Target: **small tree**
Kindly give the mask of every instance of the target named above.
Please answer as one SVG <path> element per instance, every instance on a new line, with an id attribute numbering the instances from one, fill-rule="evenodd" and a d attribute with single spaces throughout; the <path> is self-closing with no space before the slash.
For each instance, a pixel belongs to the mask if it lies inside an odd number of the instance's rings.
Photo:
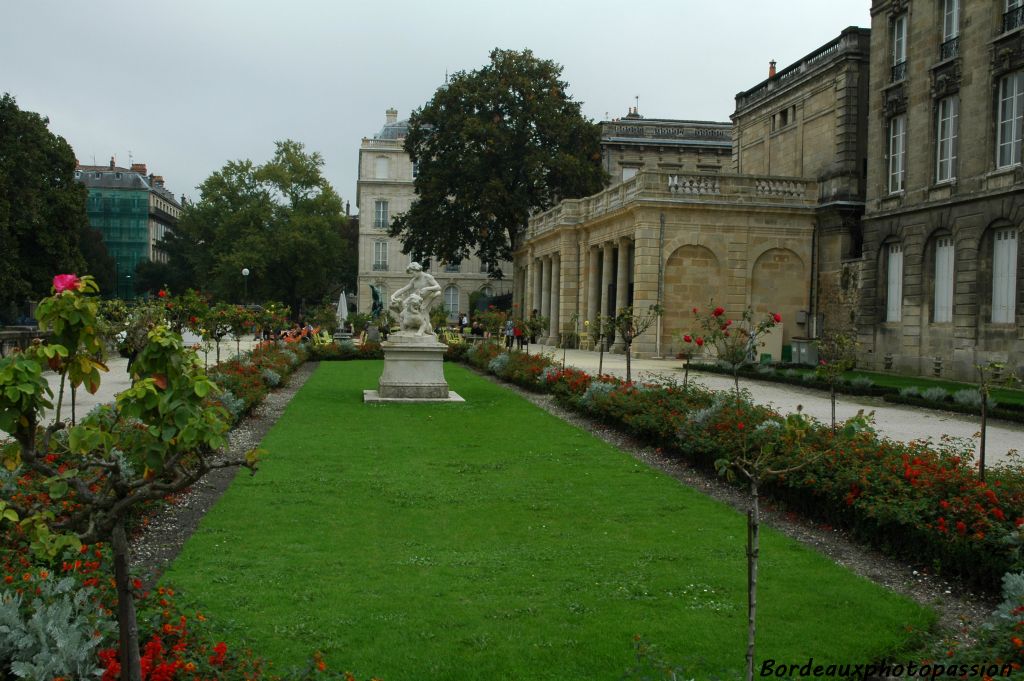
<path id="1" fill-rule="evenodd" d="M 67 426 L 61 419 L 59 397 L 54 423 L 43 429 L 39 423 L 53 396 L 41 374 L 43 366 L 58 358 L 78 360 L 57 365 L 62 381 L 82 382 L 93 392 L 99 387 L 98 365 L 79 351 L 96 343 L 95 303 L 84 294 L 97 291 L 90 278 L 60 275 L 54 279 L 54 295 L 41 302 L 37 314 L 43 327 L 54 329 L 54 338 L 73 345 L 39 344 L 0 361 L 0 429 L 13 437 L 18 446 L 3 449 L 4 465 L 9 470 L 28 469 L 46 480 L 49 500 L 69 500 L 58 514 L 44 505 L 46 500 L 29 500 L 24 506 L 7 502 L 3 517 L 25 528 L 36 553 L 51 559 L 64 549 L 86 543 L 109 542 L 113 551 L 123 681 L 142 681 L 138 632 L 129 567 L 126 521 L 136 506 L 190 487 L 212 469 L 237 466 L 255 467 L 256 451 L 242 460 L 212 461 L 211 454 L 225 444 L 229 418 L 225 410 L 206 401 L 217 389 L 200 367 L 197 355 L 184 349 L 180 336 L 159 325 L 152 330 L 134 362 L 132 387 L 120 394 L 114 406 L 105 408 L 69 429 L 65 440 L 52 437 Z"/>
<path id="2" fill-rule="evenodd" d="M 989 362 L 985 364 L 976 364 L 975 367 L 979 374 L 979 391 L 981 400 L 980 409 L 979 478 L 983 483 L 985 479 L 987 421 L 991 390 L 998 385 L 1009 387 L 1020 383 L 1020 379 L 1015 375 L 1011 373 L 1004 375 L 1006 368 L 1005 363 L 995 362 Z"/>
<path id="3" fill-rule="evenodd" d="M 825 278 L 822 283 L 820 294 L 823 328 L 815 343 L 818 353 L 819 363 L 816 371 L 817 375 L 828 383 L 830 393 L 832 430 L 836 429 L 835 407 L 836 403 L 835 387 L 838 383 L 842 374 L 855 366 L 858 347 L 856 317 L 860 296 L 859 276 L 856 269 L 845 264 L 837 278 Z"/>
<path id="4" fill-rule="evenodd" d="M 663 313 L 663 307 L 658 304 L 651 304 L 645 314 L 636 314 L 632 305 L 621 309 L 611 320 L 613 337 L 616 330 L 623 340 L 626 359 L 626 381 L 631 383 L 631 346 L 636 337 L 646 332 L 657 320 Z"/>
<path id="5" fill-rule="evenodd" d="M 532 315 L 526 319 L 526 324 L 530 338 L 538 338 L 548 327 L 549 323 L 549 319 L 546 317 L 538 315 Z"/>
<path id="6" fill-rule="evenodd" d="M 802 442 L 809 427 L 809 422 L 799 407 L 797 413 L 788 415 L 785 419 L 767 420 L 755 428 L 739 419 L 732 425 L 741 432 L 741 446 L 729 456 L 716 460 L 715 464 L 719 474 L 733 480 L 737 473 L 748 482 L 749 504 L 747 515 L 748 623 L 748 634 L 746 654 L 746 681 L 753 681 L 756 638 L 757 595 L 759 556 L 759 531 L 760 519 L 759 494 L 761 485 L 767 481 L 800 469 L 817 459 L 802 459 Z M 792 452 L 797 452 L 797 464 L 788 466 L 781 465 L 784 460 L 791 460 Z M 737 399 L 737 412 L 741 413 L 739 397 Z"/>
<path id="7" fill-rule="evenodd" d="M 740 395 L 738 377 L 739 370 L 743 365 L 751 363 L 756 356 L 756 349 L 763 344 L 762 335 L 783 320 L 779 313 L 769 313 L 759 322 L 753 323 L 754 312 L 749 306 L 744 310 L 739 324 L 734 325 L 734 321 L 725 317 L 725 309 L 720 306 L 712 308 L 709 305 L 709 311 L 702 314 L 698 308 L 693 308 L 693 313 L 697 326 L 702 329 L 702 334 L 696 336 L 699 345 L 709 344 L 715 349 L 718 360 L 730 367 L 734 380 L 735 393 L 738 400 Z"/>
<path id="8" fill-rule="evenodd" d="M 676 332 L 675 337 L 685 345 L 680 353 L 684 361 L 684 387 L 688 386 L 688 375 L 690 365 L 693 355 L 703 351 L 705 340 L 700 336 L 694 336 L 688 333 Z M 695 351 L 690 344 L 696 347 Z M 696 314 L 696 307 L 694 311 Z"/>

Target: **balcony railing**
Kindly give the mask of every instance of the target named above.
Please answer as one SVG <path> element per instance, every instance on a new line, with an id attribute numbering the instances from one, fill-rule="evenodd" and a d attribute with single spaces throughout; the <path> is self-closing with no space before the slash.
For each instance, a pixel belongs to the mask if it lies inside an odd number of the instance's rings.
<path id="1" fill-rule="evenodd" d="M 907 70 L 907 62 L 903 61 L 891 67 L 891 82 L 895 83 L 905 79 Z"/>
<path id="2" fill-rule="evenodd" d="M 1004 33 L 1024 26 L 1024 5 L 1010 10 L 1004 13 L 1003 18 L 1003 31 Z"/>
<path id="3" fill-rule="evenodd" d="M 958 35 L 942 43 L 940 47 L 940 61 L 942 61 L 959 56 L 960 48 Z"/>
<path id="4" fill-rule="evenodd" d="M 592 196 L 579 199 L 567 199 L 548 211 L 532 216 L 528 222 L 527 239 L 566 226 L 575 226 L 624 209 L 632 205 L 639 205 L 647 202 L 666 203 L 706 203 L 720 205 L 768 205 L 804 208 L 815 206 L 818 198 L 818 185 L 815 181 L 789 177 L 738 175 L 723 175 L 712 173 L 671 173 L 652 171 L 641 171 L 636 176 Z"/>
<path id="5" fill-rule="evenodd" d="M 373 265 L 373 271 L 388 271 L 388 262 L 374 262 Z"/>

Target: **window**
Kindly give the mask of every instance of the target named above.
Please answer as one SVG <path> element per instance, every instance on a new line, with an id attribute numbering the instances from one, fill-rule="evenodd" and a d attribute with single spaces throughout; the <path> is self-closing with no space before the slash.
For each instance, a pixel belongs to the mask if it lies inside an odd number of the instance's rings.
<path id="1" fill-rule="evenodd" d="M 638 168 L 634 167 L 622 167 L 622 181 L 628 180 L 634 177 L 638 173 Z"/>
<path id="2" fill-rule="evenodd" d="M 374 241 L 374 254 L 373 271 L 388 271 L 388 241 Z"/>
<path id="3" fill-rule="evenodd" d="M 389 226 L 388 213 L 389 206 L 387 200 L 375 200 L 374 221 L 374 227 L 378 229 L 385 229 Z"/>
<path id="4" fill-rule="evenodd" d="M 1024 2 L 1021 0 L 1006 0 L 1006 10 L 1003 16 L 1003 31 L 1008 32 L 1024 25 Z"/>
<path id="5" fill-rule="evenodd" d="M 1015 305 L 1017 262 L 1017 228 L 1003 228 L 995 231 L 993 244 L 992 323 L 1015 323 Z"/>
<path id="6" fill-rule="evenodd" d="M 415 178 L 418 176 L 419 172 L 419 162 L 413 162 L 412 165 L 412 177 Z"/>
<path id="7" fill-rule="evenodd" d="M 485 297 L 490 298 L 494 297 L 494 292 L 493 288 L 489 286 L 486 286 L 481 289 L 481 294 Z"/>
<path id="8" fill-rule="evenodd" d="M 459 293 L 457 287 L 451 285 L 446 288 L 444 292 L 445 306 L 450 316 L 455 317 L 459 312 Z"/>
<path id="9" fill-rule="evenodd" d="M 379 156 L 375 158 L 374 173 L 374 177 L 378 179 L 386 179 L 389 174 L 389 161 L 387 157 L 383 156 Z"/>
<path id="10" fill-rule="evenodd" d="M 906 74 L 906 69 L 907 53 L 906 49 L 907 37 L 907 18 L 906 14 L 901 14 L 895 18 L 893 22 L 892 43 L 892 81 L 896 82 L 903 79 Z"/>
<path id="11" fill-rule="evenodd" d="M 952 321 L 953 294 L 954 250 L 952 236 L 939 237 L 936 242 L 934 292 L 933 321 L 937 323 Z"/>
<path id="12" fill-rule="evenodd" d="M 452 273 L 457 273 L 461 271 L 461 262 L 456 262 L 452 263 L 446 263 L 444 269 L 445 272 Z"/>
<path id="13" fill-rule="evenodd" d="M 887 278 L 886 322 L 897 322 L 901 320 L 902 295 L 902 278 L 903 260 L 901 244 L 895 243 L 888 245 Z"/>
<path id="14" fill-rule="evenodd" d="M 891 119 L 889 134 L 889 176 L 888 188 L 890 193 L 896 193 L 904 190 L 906 138 L 906 115 L 902 114 Z"/>
<path id="15" fill-rule="evenodd" d="M 945 0 L 943 16 L 943 43 L 959 36 L 959 0 Z"/>
<path id="16" fill-rule="evenodd" d="M 954 95 L 940 100 L 938 108 L 937 125 L 936 182 L 944 182 L 952 180 L 956 177 L 957 146 L 958 128 L 958 96 Z"/>
<path id="17" fill-rule="evenodd" d="M 1005 76 L 1000 80 L 999 89 L 999 99 L 997 129 L 997 167 L 1004 167 L 1021 163 L 1022 116 L 1024 116 L 1024 72 L 1018 71 Z"/>

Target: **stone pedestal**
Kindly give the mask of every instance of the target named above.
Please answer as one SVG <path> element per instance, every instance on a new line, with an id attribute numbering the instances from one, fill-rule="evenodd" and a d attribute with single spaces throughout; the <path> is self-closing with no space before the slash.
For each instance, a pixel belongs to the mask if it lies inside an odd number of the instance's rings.
<path id="1" fill-rule="evenodd" d="M 381 343 L 385 358 L 384 370 L 379 380 L 379 391 L 364 390 L 364 401 L 464 401 L 456 393 L 449 391 L 443 372 L 443 357 L 448 347 L 433 336 L 399 333 L 390 335 L 389 340 Z"/>

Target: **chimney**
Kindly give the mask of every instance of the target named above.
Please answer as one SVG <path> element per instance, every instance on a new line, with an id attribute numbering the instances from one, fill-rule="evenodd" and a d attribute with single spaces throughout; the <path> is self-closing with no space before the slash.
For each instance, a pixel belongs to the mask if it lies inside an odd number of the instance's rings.
<path id="1" fill-rule="evenodd" d="M 131 171 L 136 172 L 144 176 L 147 175 L 147 168 L 146 164 L 142 163 L 131 163 Z"/>
<path id="2" fill-rule="evenodd" d="M 776 61 L 772 59 L 769 63 L 768 79 L 776 77 Z"/>
<path id="3" fill-rule="evenodd" d="M 113 156 L 112 155 L 109 164 L 109 169 L 114 171 L 115 167 L 115 157 Z"/>
<path id="4" fill-rule="evenodd" d="M 162 176 L 154 175 L 151 177 L 153 182 L 155 186 L 163 188 L 164 184 L 164 179 Z"/>
<path id="5" fill-rule="evenodd" d="M 397 122 L 398 111 L 393 107 L 386 110 L 386 124 L 392 124 Z"/>

